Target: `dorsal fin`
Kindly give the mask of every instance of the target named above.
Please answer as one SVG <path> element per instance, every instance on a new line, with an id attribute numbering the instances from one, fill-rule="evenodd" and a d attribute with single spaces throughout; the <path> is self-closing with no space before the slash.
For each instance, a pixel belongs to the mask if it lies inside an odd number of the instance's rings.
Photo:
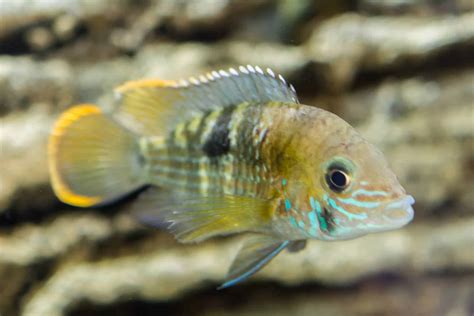
<path id="1" fill-rule="evenodd" d="M 158 80 L 143 80 L 127 82 L 115 89 L 117 100 L 110 114 L 121 123 L 132 130 L 143 135 L 162 135 L 168 132 L 180 121 L 187 120 L 197 114 L 245 102 L 264 102 L 275 101 L 299 103 L 293 85 L 288 84 L 281 75 L 277 75 L 271 70 L 267 68 L 265 72 L 259 67 L 247 66 L 239 66 L 238 70 L 231 68 L 227 71 L 221 70 L 212 72 L 185 80 L 172 81 Z"/>

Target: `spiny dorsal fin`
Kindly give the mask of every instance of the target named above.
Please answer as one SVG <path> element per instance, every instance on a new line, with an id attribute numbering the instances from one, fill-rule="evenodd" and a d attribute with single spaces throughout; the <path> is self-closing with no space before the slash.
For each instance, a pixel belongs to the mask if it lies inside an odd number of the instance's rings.
<path id="1" fill-rule="evenodd" d="M 269 67 L 264 72 L 260 67 L 247 65 L 234 69 L 214 71 L 198 77 L 191 77 L 186 80 L 171 81 L 157 80 L 143 80 L 127 82 L 115 89 L 117 99 L 116 103 L 110 114 L 121 123 L 136 132 L 143 135 L 163 135 L 170 131 L 178 122 L 189 119 L 197 114 L 247 102 L 265 102 L 274 101 L 298 103 L 295 89 L 280 75 L 276 75 Z"/>

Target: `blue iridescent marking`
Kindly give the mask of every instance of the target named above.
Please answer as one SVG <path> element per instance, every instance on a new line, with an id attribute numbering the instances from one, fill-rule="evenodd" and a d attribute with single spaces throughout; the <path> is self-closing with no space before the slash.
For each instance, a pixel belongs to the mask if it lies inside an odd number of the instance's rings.
<path id="1" fill-rule="evenodd" d="M 218 289 L 223 289 L 234 285 L 246 279 L 255 273 L 268 263 L 268 262 L 285 248 L 289 245 L 289 241 L 284 241 L 273 251 L 252 267 L 247 271 L 241 275 L 237 277 L 222 284 Z"/>
<path id="2" fill-rule="evenodd" d="M 326 220 L 322 215 L 322 210 L 319 202 L 312 197 L 310 197 L 310 204 L 313 210 L 313 212 L 316 211 L 317 216 L 319 220 L 321 227 L 321 229 L 326 230 L 328 229 L 328 226 Z"/>
<path id="3" fill-rule="evenodd" d="M 352 193 L 352 196 L 355 197 L 358 195 L 375 196 L 382 196 L 384 197 L 388 195 L 388 193 L 384 191 L 370 191 L 363 189 L 358 189 Z"/>
<path id="4" fill-rule="evenodd" d="M 287 211 L 291 210 L 291 203 L 289 199 L 285 199 L 285 208 Z"/>
<path id="5" fill-rule="evenodd" d="M 316 216 L 316 211 L 313 209 L 312 211 L 308 213 L 308 217 L 310 221 L 310 224 L 311 226 L 309 231 L 312 236 L 317 236 L 317 234 L 318 224 Z"/>
<path id="6" fill-rule="evenodd" d="M 285 179 L 282 180 L 282 185 L 285 186 L 286 186 L 287 182 L 287 180 Z"/>
<path id="7" fill-rule="evenodd" d="M 357 207 L 366 208 L 374 208 L 379 206 L 382 204 L 379 202 L 373 202 L 359 201 L 355 199 L 351 198 L 345 198 L 347 199 L 339 198 L 338 199 L 339 201 L 343 203 L 353 205 Z"/>
<path id="8" fill-rule="evenodd" d="M 310 221 L 310 223 L 312 227 L 316 227 L 318 226 L 316 216 L 315 210 L 311 211 L 313 212 L 308 213 L 308 217 Z"/>
<path id="9" fill-rule="evenodd" d="M 336 203 L 333 199 L 329 198 L 328 197 L 326 193 L 323 197 L 324 200 L 334 209 L 340 212 L 345 215 L 349 218 L 349 220 L 353 219 L 353 218 L 362 220 L 367 218 L 367 214 L 364 213 L 360 214 L 354 214 L 347 211 L 342 207 L 336 204 Z"/>
<path id="10" fill-rule="evenodd" d="M 290 219 L 290 223 L 295 227 L 298 227 L 298 225 L 295 218 L 292 216 L 290 216 L 289 219 Z"/>
<path id="11" fill-rule="evenodd" d="M 303 220 L 301 220 L 298 222 L 298 226 L 303 229 L 305 228 L 305 224 Z"/>
<path id="12" fill-rule="evenodd" d="M 328 226 L 325 218 L 319 214 L 318 215 L 321 225 L 321 227 L 323 230 L 327 230 L 328 228 Z"/>
<path id="13" fill-rule="evenodd" d="M 403 207 L 405 208 L 414 204 L 415 202 L 414 198 L 410 195 L 409 195 L 404 198 L 404 199 L 393 202 L 388 205 L 387 208 L 396 208 Z"/>

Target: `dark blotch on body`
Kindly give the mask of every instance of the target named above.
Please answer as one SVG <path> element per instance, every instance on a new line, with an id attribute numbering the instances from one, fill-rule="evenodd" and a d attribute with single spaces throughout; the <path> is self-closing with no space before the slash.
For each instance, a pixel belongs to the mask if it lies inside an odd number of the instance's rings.
<path id="1" fill-rule="evenodd" d="M 330 232 L 334 230 L 334 220 L 332 215 L 330 211 L 325 207 L 323 207 L 322 216 L 325 223 L 326 223 L 327 231 Z"/>
<path id="2" fill-rule="evenodd" d="M 211 132 L 209 136 L 203 145 L 203 150 L 209 158 L 216 158 L 220 156 L 225 155 L 230 151 L 230 141 L 229 136 L 230 130 L 228 126 L 231 119 L 234 107 L 229 107 L 225 109 L 217 119 L 216 123 Z"/>

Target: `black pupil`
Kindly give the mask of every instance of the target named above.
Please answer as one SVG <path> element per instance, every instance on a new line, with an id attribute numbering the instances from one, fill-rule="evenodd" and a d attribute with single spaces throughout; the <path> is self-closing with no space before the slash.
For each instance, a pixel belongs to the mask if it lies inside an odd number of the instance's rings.
<path id="1" fill-rule="evenodd" d="M 339 188 L 344 188 L 347 184 L 347 176 L 343 172 L 338 170 L 334 170 L 331 174 L 330 177 L 331 183 L 335 186 Z"/>

